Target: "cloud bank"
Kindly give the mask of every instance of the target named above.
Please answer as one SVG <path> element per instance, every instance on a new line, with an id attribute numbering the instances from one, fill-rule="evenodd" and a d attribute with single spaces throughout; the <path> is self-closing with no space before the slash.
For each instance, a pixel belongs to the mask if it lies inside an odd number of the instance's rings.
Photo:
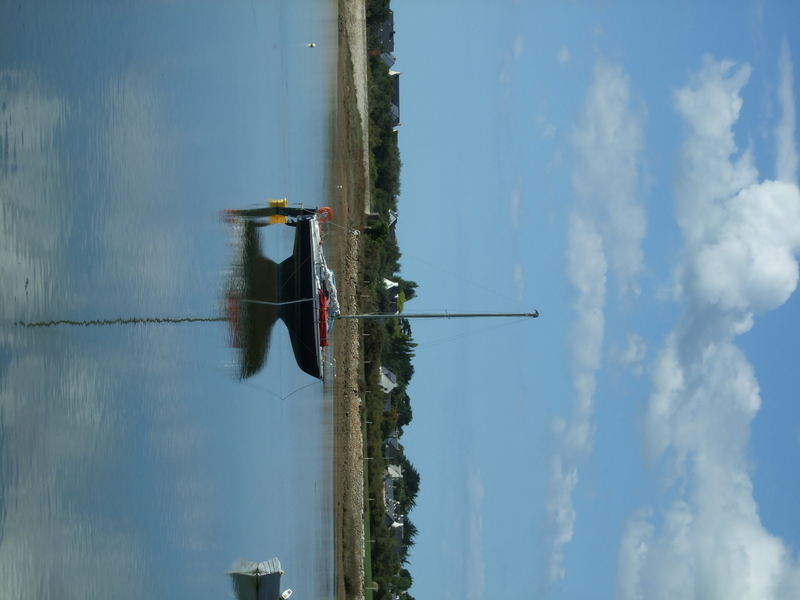
<path id="1" fill-rule="evenodd" d="M 622 600 L 674 598 L 701 599 L 800 598 L 800 570 L 787 545 L 762 527 L 754 497 L 747 452 L 751 421 L 761 406 L 760 389 L 752 366 L 733 340 L 753 326 L 753 315 L 781 306 L 798 285 L 798 266 L 795 256 L 800 246 L 800 192 L 796 184 L 797 160 L 791 58 L 784 42 L 779 63 L 779 98 L 784 111 L 776 130 L 778 180 L 759 182 L 751 151 L 736 148 L 733 129 L 743 105 L 740 91 L 750 77 L 751 67 L 707 57 L 688 85 L 675 93 L 675 108 L 686 124 L 686 138 L 678 156 L 679 172 L 676 184 L 676 213 L 685 246 L 676 289 L 686 308 L 674 330 L 667 337 L 652 367 L 652 392 L 646 405 L 643 423 L 644 448 L 651 461 L 663 463 L 667 488 L 666 508 L 658 514 L 657 525 L 648 509 L 638 511 L 629 518 L 620 543 L 617 577 L 617 598 Z"/>
<path id="2" fill-rule="evenodd" d="M 576 292 L 574 307 L 576 314 L 569 341 L 573 382 L 575 393 L 569 421 L 558 417 L 554 423 L 555 451 L 551 464 L 547 509 L 552 535 L 552 549 L 547 577 L 552 584 L 565 576 L 564 553 L 566 544 L 572 539 L 576 515 L 571 497 L 578 480 L 578 463 L 588 457 L 592 447 L 594 426 L 591 420 L 597 372 L 601 365 L 605 320 L 606 289 L 609 272 L 614 273 L 621 296 L 639 295 L 637 279 L 643 268 L 642 240 L 646 227 L 646 216 L 639 200 L 640 187 L 638 171 L 643 143 L 643 117 L 631 108 L 629 76 L 622 69 L 601 56 L 596 63 L 593 77 L 579 122 L 573 129 L 572 140 L 575 151 L 575 166 L 572 179 L 574 202 L 569 215 L 567 237 L 567 278 Z"/>

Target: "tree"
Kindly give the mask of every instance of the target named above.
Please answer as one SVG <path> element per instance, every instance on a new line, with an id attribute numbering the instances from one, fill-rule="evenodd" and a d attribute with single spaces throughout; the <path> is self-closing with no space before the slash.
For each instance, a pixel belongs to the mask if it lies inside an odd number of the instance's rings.
<path id="1" fill-rule="evenodd" d="M 393 583 L 394 591 L 398 593 L 404 592 L 410 588 L 413 583 L 413 579 L 411 575 L 407 569 L 402 568 L 398 574 L 394 577 Z"/>
<path id="2" fill-rule="evenodd" d="M 366 232 L 368 236 L 378 244 L 382 244 L 389 238 L 390 230 L 388 223 L 381 221 L 374 223 L 367 228 Z"/>
<path id="3" fill-rule="evenodd" d="M 416 297 L 416 290 L 418 286 L 417 282 L 404 280 L 401 279 L 399 283 L 402 291 L 405 294 L 406 300 L 410 300 Z"/>

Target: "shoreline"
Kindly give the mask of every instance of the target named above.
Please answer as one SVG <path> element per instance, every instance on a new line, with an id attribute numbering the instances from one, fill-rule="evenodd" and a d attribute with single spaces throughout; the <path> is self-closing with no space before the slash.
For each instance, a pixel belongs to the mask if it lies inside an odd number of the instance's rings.
<path id="1" fill-rule="evenodd" d="M 339 0 L 336 108 L 332 139 L 332 174 L 335 184 L 331 200 L 336 228 L 331 233 L 330 253 L 337 277 L 337 284 L 342 312 L 351 314 L 358 311 L 361 285 L 359 234 L 370 206 L 366 31 L 365 0 Z M 334 559 L 335 569 L 334 589 L 337 600 L 363 600 L 365 596 L 364 473 L 362 423 L 361 382 L 363 378 L 363 350 L 361 345 L 360 322 L 345 319 L 334 324 L 333 443 Z"/>

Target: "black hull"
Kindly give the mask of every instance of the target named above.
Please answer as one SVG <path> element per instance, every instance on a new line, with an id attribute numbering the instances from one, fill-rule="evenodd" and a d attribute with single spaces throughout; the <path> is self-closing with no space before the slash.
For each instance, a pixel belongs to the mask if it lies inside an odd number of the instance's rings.
<path id="1" fill-rule="evenodd" d="M 240 378 L 245 379 L 254 375 L 263 368 L 274 324 L 279 318 L 285 323 L 288 329 L 295 359 L 301 370 L 314 377 L 321 379 L 323 375 L 319 349 L 317 303 L 317 293 L 314 269 L 314 239 L 311 228 L 317 225 L 311 217 L 297 221 L 292 255 L 278 265 L 262 254 L 256 222 L 249 219 L 244 223 L 244 277 L 243 300 L 240 305 L 241 323 L 241 347 Z"/>
<path id="2" fill-rule="evenodd" d="M 319 349 L 319 318 L 317 313 L 318 293 L 315 281 L 314 264 L 314 239 L 311 228 L 317 226 L 313 219 L 302 219 L 297 221 L 293 254 L 280 264 L 280 277 L 281 283 L 280 300 L 282 304 L 279 309 L 280 317 L 288 328 L 296 361 L 301 370 L 310 375 L 321 379 L 323 375 Z"/>

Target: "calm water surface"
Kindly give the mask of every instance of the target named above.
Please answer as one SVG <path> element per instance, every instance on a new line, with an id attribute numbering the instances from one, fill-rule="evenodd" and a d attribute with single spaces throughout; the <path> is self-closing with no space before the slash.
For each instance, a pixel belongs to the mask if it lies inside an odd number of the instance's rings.
<path id="1" fill-rule="evenodd" d="M 225 573 L 236 558 L 280 558 L 286 572 L 284 583 L 300 598 L 330 597 L 333 584 L 330 395 L 295 366 L 285 328 L 277 325 L 266 370 L 244 382 L 237 381 L 225 323 L 23 327 L 18 322 L 156 317 L 216 317 L 231 255 L 230 231 L 217 217 L 222 208 L 249 206 L 274 196 L 317 205 L 331 190 L 327 156 L 330 111 L 335 95 L 336 4 L 329 1 L 241 2 L 5 2 L 0 4 L 0 452 L 0 598 L 230 598 L 232 593 Z M 279 260 L 290 251 L 291 231 L 267 231 L 265 250 Z"/>

